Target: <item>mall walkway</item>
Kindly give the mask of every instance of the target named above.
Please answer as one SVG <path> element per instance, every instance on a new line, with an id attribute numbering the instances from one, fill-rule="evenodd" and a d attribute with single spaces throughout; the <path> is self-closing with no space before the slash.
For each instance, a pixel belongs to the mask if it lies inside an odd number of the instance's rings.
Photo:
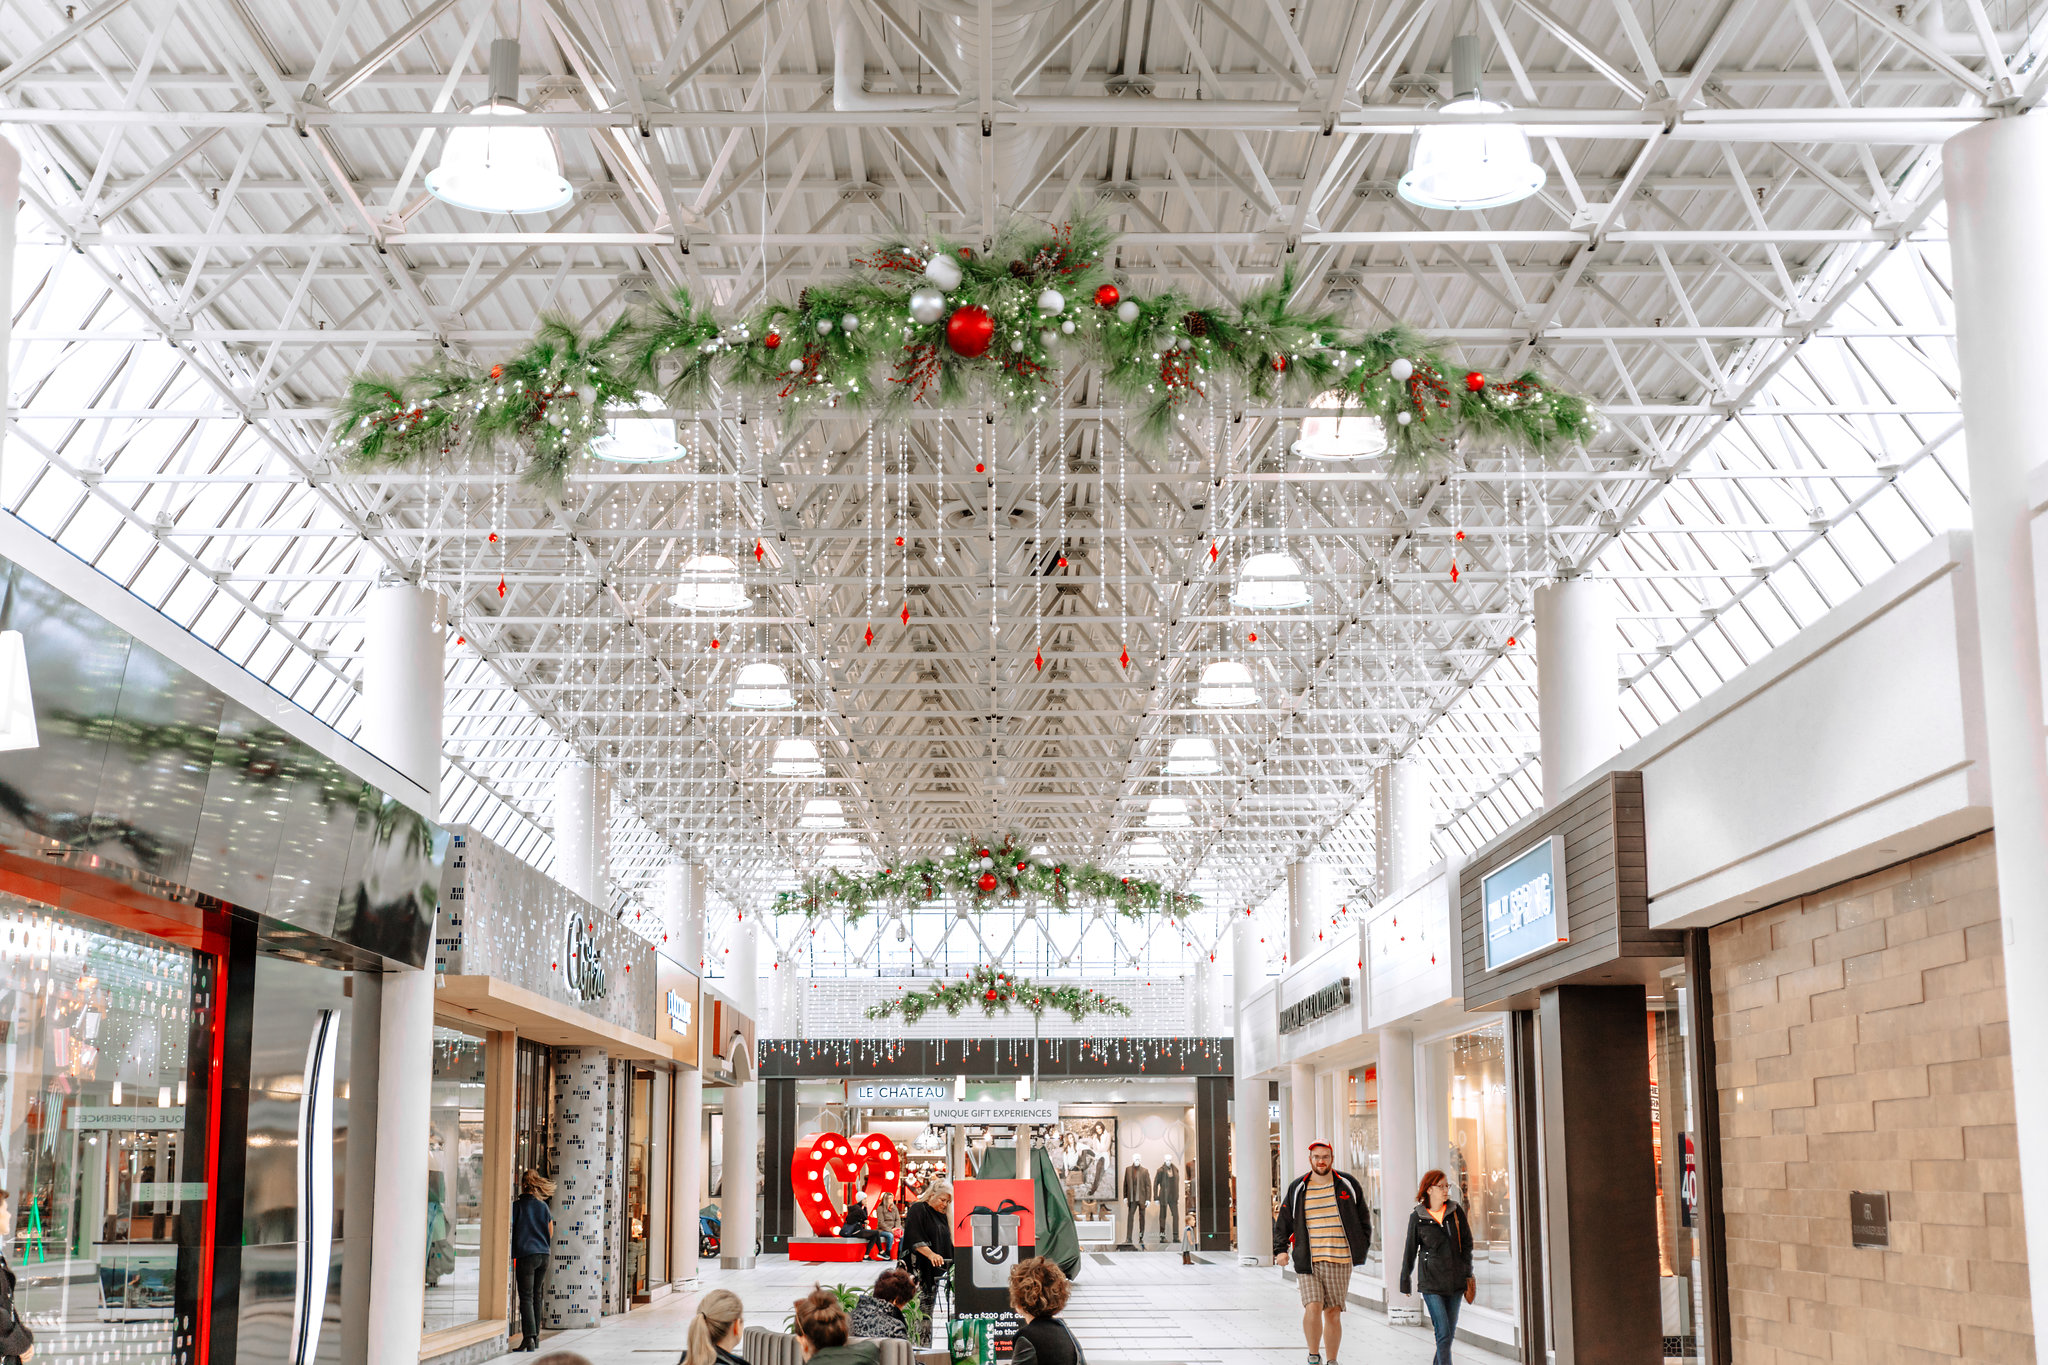
<path id="1" fill-rule="evenodd" d="M 1093 1365 L 1303 1365 L 1298 1293 L 1278 1268 L 1244 1268 L 1231 1264 L 1184 1266 L 1171 1255 L 1091 1255 L 1065 1315 Z M 543 1349 L 576 1350 L 597 1365 L 672 1365 L 682 1352 L 685 1332 L 697 1295 L 677 1296 L 590 1330 L 547 1334 Z M 727 1287 L 742 1295 L 750 1325 L 776 1327 L 788 1316 L 791 1303 L 819 1277 L 831 1284 L 834 1270 L 866 1270 L 869 1283 L 880 1267 L 795 1265 L 779 1258 L 751 1271 L 708 1271 L 704 1288 Z M 1341 1360 L 1347 1365 L 1429 1365 L 1433 1347 L 1427 1328 L 1391 1327 L 1380 1313 L 1354 1305 L 1348 1314 Z M 1455 1358 L 1477 1365 L 1505 1365 L 1505 1358 L 1460 1343 Z"/>

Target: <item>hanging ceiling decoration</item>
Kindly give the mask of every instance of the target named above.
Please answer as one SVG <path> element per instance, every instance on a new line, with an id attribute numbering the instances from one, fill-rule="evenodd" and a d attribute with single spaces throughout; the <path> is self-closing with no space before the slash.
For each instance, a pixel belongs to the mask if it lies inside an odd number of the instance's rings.
<path id="1" fill-rule="evenodd" d="M 1000 971 L 991 966 L 981 966 L 961 981 L 937 984 L 878 1003 L 865 1011 L 867 1018 L 879 1020 L 899 1015 L 910 1025 L 935 1008 L 943 1008 L 949 1016 L 958 1016 L 967 1005 L 979 1005 L 986 1015 L 1020 1006 L 1039 1016 L 1049 1009 L 1059 1010 L 1078 1022 L 1091 1015 L 1131 1016 L 1131 1007 L 1102 993 L 1075 986 L 1047 986 Z"/>
<path id="2" fill-rule="evenodd" d="M 528 452 L 527 482 L 558 493 L 576 461 L 616 442 L 618 415 L 700 402 L 716 380 L 790 411 L 812 405 L 852 409 L 1000 405 L 1012 419 L 1030 420 L 1054 394 L 1053 379 L 1070 361 L 1094 365 L 1110 391 L 1135 408 L 1134 432 L 1155 447 L 1163 445 L 1180 409 L 1221 381 L 1233 395 L 1264 402 L 1327 399 L 1333 412 L 1376 421 L 1396 462 L 1411 467 L 1448 455 L 1461 435 L 1549 457 L 1581 445 L 1595 433 L 1598 419 L 1586 401 L 1531 369 L 1504 380 L 1459 370 L 1439 347 L 1405 325 L 1363 335 L 1344 328 L 1335 312 L 1297 308 L 1292 267 L 1233 307 L 1200 307 L 1170 288 L 1144 299 L 1124 298 L 1102 263 L 1116 236 L 1098 222 L 1011 228 L 987 254 L 944 242 L 891 243 L 858 260 L 855 274 L 806 287 L 794 302 L 770 302 L 739 323 L 722 323 L 680 288 L 670 300 L 619 318 L 593 337 L 563 319 L 546 320 L 519 354 L 485 369 L 437 362 L 404 377 L 358 375 L 338 405 L 334 440 L 355 466 L 431 466 L 510 443 Z"/>
<path id="3" fill-rule="evenodd" d="M 1084 902 L 1135 919 L 1157 911 L 1181 916 L 1201 909 L 1201 898 L 1153 881 L 1123 877 L 1090 864 L 1072 865 L 1021 850 L 1013 837 L 999 844 L 954 852 L 940 859 L 922 859 L 860 878 L 833 869 L 807 879 L 799 889 L 777 894 L 774 913 L 801 913 L 810 918 L 827 916 L 854 924 L 880 903 L 914 904 L 935 901 L 943 895 L 960 897 L 963 911 L 982 910 L 999 901 L 1027 898 L 1065 912 Z"/>

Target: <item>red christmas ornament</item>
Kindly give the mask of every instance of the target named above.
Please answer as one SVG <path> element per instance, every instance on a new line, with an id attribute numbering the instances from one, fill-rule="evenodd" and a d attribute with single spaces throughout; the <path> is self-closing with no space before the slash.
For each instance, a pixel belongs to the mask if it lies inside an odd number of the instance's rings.
<path id="1" fill-rule="evenodd" d="M 959 257 L 963 260 L 971 260 L 973 254 L 971 248 L 963 246 L 957 249 Z"/>
<path id="2" fill-rule="evenodd" d="M 496 591 L 501 599 L 506 596 L 506 583 L 502 575 Z"/>
<path id="3" fill-rule="evenodd" d="M 974 470 L 978 473 L 985 473 L 985 465 L 982 463 L 977 463 Z"/>
<path id="4" fill-rule="evenodd" d="M 895 545 L 898 547 L 903 547 L 905 543 L 905 538 L 899 535 L 899 536 L 895 538 Z"/>
<path id="5" fill-rule="evenodd" d="M 1026 870 L 1026 863 L 1022 862 L 1018 862 L 1016 865 L 1016 870 L 1022 872 Z"/>
<path id="6" fill-rule="evenodd" d="M 907 626 L 910 616 L 909 608 L 906 600 L 900 609 L 900 614 L 903 624 Z"/>
<path id="7" fill-rule="evenodd" d="M 864 643 L 869 646 L 873 645 L 874 635 L 872 625 L 869 625 L 864 632 Z"/>
<path id="8" fill-rule="evenodd" d="M 1465 377 L 1465 384 L 1469 391 L 1476 392 L 1482 391 L 1486 383 L 1485 377 L 1482 372 L 1474 371 L 1468 373 Z"/>
<path id="9" fill-rule="evenodd" d="M 775 332 L 769 332 L 763 339 L 764 347 L 772 350 L 778 348 L 782 340 L 780 334 Z"/>
<path id="10" fill-rule="evenodd" d="M 1121 298 L 1119 290 L 1112 284 L 1104 284 L 1095 291 L 1094 299 L 1098 306 L 1107 309 L 1115 307 Z"/>
<path id="11" fill-rule="evenodd" d="M 1252 643 L 1256 643 L 1258 639 L 1257 632 L 1253 631 L 1248 633 L 1248 641 Z"/>
<path id="12" fill-rule="evenodd" d="M 1287 358 L 1283 355 L 1276 355 L 1272 363 L 1272 367 L 1276 372 L 1283 371 L 1287 368 Z"/>
<path id="13" fill-rule="evenodd" d="M 985 872 L 977 879 L 977 885 L 980 891 L 987 893 L 993 892 L 997 887 L 997 879 L 992 872 Z"/>
<path id="14" fill-rule="evenodd" d="M 720 646 L 720 641 L 715 637 L 710 640 L 710 649 L 717 650 Z"/>
<path id="15" fill-rule="evenodd" d="M 995 324 L 986 310 L 977 305 L 966 305 L 953 312 L 946 322 L 946 338 L 948 346 L 957 354 L 969 358 L 978 357 L 987 351 L 994 338 Z"/>
<path id="16" fill-rule="evenodd" d="M 495 531 L 491 531 L 488 538 L 490 543 L 496 543 L 498 540 L 498 535 Z"/>
<path id="17" fill-rule="evenodd" d="M 494 380 L 502 378 L 503 374 L 503 366 L 499 364 L 491 367 L 490 374 L 490 378 Z"/>
<path id="18" fill-rule="evenodd" d="M 466 643 L 466 637 L 459 635 L 456 642 L 458 646 L 462 645 Z"/>
<path id="19" fill-rule="evenodd" d="M 1516 637 L 1512 636 L 1508 637 L 1506 642 L 1507 646 L 1511 648 L 1516 646 Z"/>
<path id="20" fill-rule="evenodd" d="M 1035 663 L 1037 668 L 1042 671 L 1044 664 L 1041 651 L 1035 657 Z"/>
<path id="21" fill-rule="evenodd" d="M 993 1001 L 997 1000 L 997 993 L 995 989 L 991 988 L 985 992 L 984 1000 Z M 989 880 L 993 880 L 991 877 Z"/>
<path id="22" fill-rule="evenodd" d="M 765 555 L 765 547 L 762 541 L 758 540 L 753 552 L 754 556 L 759 564 Z"/>
<path id="23" fill-rule="evenodd" d="M 1131 660 L 1126 647 L 1120 655 L 1120 662 L 1123 668 L 1128 669 Z"/>
<path id="24" fill-rule="evenodd" d="M 991 855 L 989 848 L 983 848 L 979 850 L 977 857 L 990 857 Z"/>

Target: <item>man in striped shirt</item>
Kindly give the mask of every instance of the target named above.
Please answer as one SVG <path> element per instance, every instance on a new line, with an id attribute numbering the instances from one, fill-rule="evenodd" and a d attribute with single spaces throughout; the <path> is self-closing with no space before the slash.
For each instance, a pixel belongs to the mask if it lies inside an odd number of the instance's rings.
<path id="1" fill-rule="evenodd" d="M 1334 1171 L 1334 1149 L 1320 1140 L 1309 1147 L 1310 1172 L 1292 1182 L 1282 1203 L 1274 1231 L 1274 1258 L 1290 1251 L 1304 1309 L 1303 1326 L 1309 1365 L 1337 1365 L 1351 1267 L 1364 1262 L 1370 1247 L 1370 1213 L 1361 1184 L 1349 1174 Z"/>

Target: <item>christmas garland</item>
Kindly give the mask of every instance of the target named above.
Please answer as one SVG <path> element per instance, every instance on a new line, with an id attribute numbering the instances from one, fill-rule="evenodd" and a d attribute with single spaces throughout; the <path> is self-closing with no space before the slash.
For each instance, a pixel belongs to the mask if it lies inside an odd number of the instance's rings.
<path id="1" fill-rule="evenodd" d="M 1110 394 L 1135 407 L 1134 435 L 1156 447 L 1165 441 L 1178 412 L 1224 381 L 1233 397 L 1255 402 L 1323 400 L 1333 411 L 1379 418 L 1395 464 L 1411 468 L 1448 453 L 1460 434 L 1548 457 L 1588 441 L 1599 425 L 1589 404 L 1531 370 L 1506 378 L 1461 371 L 1438 346 L 1404 325 L 1365 335 L 1346 330 L 1335 313 L 1293 307 L 1294 269 L 1231 307 L 1197 306 L 1177 290 L 1125 299 L 1103 263 L 1116 235 L 1099 222 L 1011 227 L 988 253 L 947 242 L 890 241 L 855 262 L 855 271 L 725 323 L 682 289 L 587 336 L 564 319 L 545 319 L 524 350 L 488 367 L 439 362 L 405 376 L 363 375 L 352 380 L 337 409 L 334 442 L 349 464 L 367 468 L 441 463 L 508 444 L 529 452 L 526 480 L 557 493 L 577 460 L 600 450 L 611 420 L 644 404 L 690 407 L 722 383 L 789 411 L 816 405 L 886 414 L 915 406 L 999 405 L 1014 420 L 1029 420 L 1055 392 L 1053 377 L 1072 361 L 1096 365 Z"/>
<path id="2" fill-rule="evenodd" d="M 1064 1012 L 1077 1023 L 1090 1015 L 1131 1016 L 1131 1007 L 1102 993 L 1071 986 L 1046 986 L 982 965 L 961 981 L 936 984 L 921 991 L 909 992 L 867 1008 L 866 1018 L 880 1020 L 899 1014 L 911 1025 L 934 1008 L 943 1008 L 949 1016 L 958 1016 L 966 1005 L 978 1003 L 986 1016 L 1019 1005 L 1039 1016 L 1050 1008 Z"/>
<path id="3" fill-rule="evenodd" d="M 1200 908 L 1200 898 L 1151 881 L 1120 876 L 1090 864 L 1074 866 L 1030 855 L 1009 838 L 1000 845 L 961 850 L 940 859 L 922 859 L 865 876 L 852 876 L 836 869 L 808 878 L 799 889 L 777 894 L 775 913 L 801 913 L 810 919 L 830 915 L 853 925 L 880 903 L 916 904 L 951 892 L 967 897 L 974 910 L 984 910 L 996 902 L 1030 896 L 1066 912 L 1078 902 L 1091 902 L 1133 919 L 1161 911 L 1184 915 Z"/>

